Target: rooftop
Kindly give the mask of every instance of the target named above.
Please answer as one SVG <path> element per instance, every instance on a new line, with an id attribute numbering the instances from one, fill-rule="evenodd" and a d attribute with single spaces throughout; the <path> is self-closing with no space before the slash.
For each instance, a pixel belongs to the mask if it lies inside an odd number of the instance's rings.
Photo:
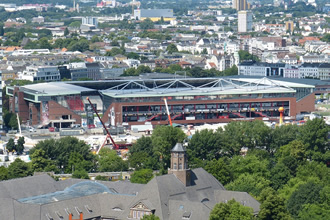
<path id="1" fill-rule="evenodd" d="M 62 191 L 58 191 L 46 194 L 30 197 L 19 199 L 18 201 L 23 203 L 36 204 L 45 204 L 76 198 L 97 194 L 106 193 L 117 194 L 102 184 L 95 182 L 88 181 L 84 181 L 73 185 L 69 187 Z"/>

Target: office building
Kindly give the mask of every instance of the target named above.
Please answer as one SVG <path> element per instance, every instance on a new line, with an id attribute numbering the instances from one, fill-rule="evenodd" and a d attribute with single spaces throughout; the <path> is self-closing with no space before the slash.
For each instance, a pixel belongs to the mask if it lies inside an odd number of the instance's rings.
<path id="1" fill-rule="evenodd" d="M 19 73 L 19 78 L 24 80 L 35 81 L 43 81 L 47 82 L 54 81 L 60 81 L 60 73 L 57 66 L 28 66 L 20 75 Z"/>
<path id="2" fill-rule="evenodd" d="M 248 32 L 252 31 L 252 12 L 250 11 L 239 11 L 238 14 L 238 32 L 241 33 Z"/>
<path id="3" fill-rule="evenodd" d="M 294 28 L 294 24 L 293 21 L 286 21 L 285 24 L 286 31 L 290 31 L 288 32 L 293 33 Z"/>
<path id="4" fill-rule="evenodd" d="M 96 28 L 98 28 L 98 19 L 94 17 L 83 17 L 82 20 L 82 25 L 88 26 L 92 26 Z"/>
<path id="5" fill-rule="evenodd" d="M 250 9 L 251 8 L 250 3 L 247 2 L 247 0 L 233 0 L 232 3 L 232 8 L 236 9 L 238 11 L 245 11 Z"/>

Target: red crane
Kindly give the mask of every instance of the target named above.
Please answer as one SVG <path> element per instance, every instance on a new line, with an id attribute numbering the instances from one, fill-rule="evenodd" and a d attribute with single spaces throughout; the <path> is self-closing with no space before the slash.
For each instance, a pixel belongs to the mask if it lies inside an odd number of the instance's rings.
<path id="1" fill-rule="evenodd" d="M 169 122 L 171 126 L 173 126 L 172 123 L 172 122 L 169 110 L 167 103 L 167 99 L 166 98 L 162 99 L 164 100 L 165 105 L 168 117 Z"/>
<path id="2" fill-rule="evenodd" d="M 123 144 L 119 144 L 115 143 L 115 142 L 111 136 L 110 132 L 109 131 L 102 120 L 101 119 L 96 109 L 90 100 L 88 96 L 86 99 L 87 99 L 91 106 L 93 110 L 96 114 L 98 118 L 102 124 L 107 134 L 106 139 L 102 145 L 101 146 L 96 153 L 97 155 L 101 149 L 102 149 L 106 142 L 108 138 L 110 139 L 112 144 L 113 144 L 113 148 L 116 150 L 121 149 L 127 149 L 127 147 L 133 145 L 131 144 L 127 144 L 129 143 Z"/>

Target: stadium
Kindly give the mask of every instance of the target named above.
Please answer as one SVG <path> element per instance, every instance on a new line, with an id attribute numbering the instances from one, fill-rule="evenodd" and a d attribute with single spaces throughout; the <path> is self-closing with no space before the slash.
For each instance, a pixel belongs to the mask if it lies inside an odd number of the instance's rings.
<path id="1" fill-rule="evenodd" d="M 86 97 L 90 98 L 105 123 L 114 126 L 121 125 L 125 126 L 138 125 L 149 123 L 153 125 L 168 124 L 168 118 L 163 99 L 166 98 L 173 123 L 182 124 L 196 124 L 228 122 L 232 120 L 252 120 L 257 119 L 278 120 L 279 114 L 278 108 L 283 106 L 285 118 L 294 119 L 297 114 L 314 111 L 315 91 L 320 90 L 324 87 L 328 87 L 328 83 L 315 80 L 296 79 L 288 81 L 282 78 L 248 77 L 234 76 L 236 77 L 212 78 L 173 78 L 151 79 L 135 78 L 101 81 L 88 81 L 54 82 L 34 84 L 23 86 L 6 86 L 6 93 L 10 96 L 9 103 L 10 111 L 18 113 L 23 123 L 35 126 L 43 126 L 47 125 L 60 128 L 68 127 L 73 124 L 79 124 L 90 127 L 95 124 L 95 119 Z"/>

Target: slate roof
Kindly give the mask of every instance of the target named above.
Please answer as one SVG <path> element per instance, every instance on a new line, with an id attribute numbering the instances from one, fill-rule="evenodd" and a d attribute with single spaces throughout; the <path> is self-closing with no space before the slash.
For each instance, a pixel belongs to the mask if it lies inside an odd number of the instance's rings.
<path id="1" fill-rule="evenodd" d="M 132 183 L 125 181 L 110 182 L 104 181 L 95 182 L 95 181 L 72 179 L 61 181 L 56 181 L 47 175 L 35 176 L 0 182 L 0 208 L 1 218 L 8 220 L 47 220 L 51 219 L 58 220 L 68 218 L 69 213 L 73 213 L 73 218 L 78 218 L 81 211 L 85 220 L 100 217 L 111 219 L 127 219 L 130 213 L 130 208 L 134 207 L 137 203 L 142 203 L 151 210 L 155 210 L 155 214 L 164 220 L 175 220 L 184 218 L 192 220 L 206 219 L 215 204 L 233 199 L 247 206 L 252 207 L 255 213 L 258 213 L 260 204 L 252 197 L 248 194 L 244 192 L 239 192 L 227 191 L 221 183 L 213 176 L 201 168 L 191 170 L 191 186 L 186 187 L 174 174 L 156 176 L 145 185 Z M 183 146 L 177 145 L 173 148 L 179 147 L 181 151 Z M 72 194 L 73 189 L 77 190 Z"/>
<path id="2" fill-rule="evenodd" d="M 177 143 L 173 148 L 171 151 L 172 152 L 185 152 L 186 151 L 185 148 L 184 148 L 182 143 Z"/>

